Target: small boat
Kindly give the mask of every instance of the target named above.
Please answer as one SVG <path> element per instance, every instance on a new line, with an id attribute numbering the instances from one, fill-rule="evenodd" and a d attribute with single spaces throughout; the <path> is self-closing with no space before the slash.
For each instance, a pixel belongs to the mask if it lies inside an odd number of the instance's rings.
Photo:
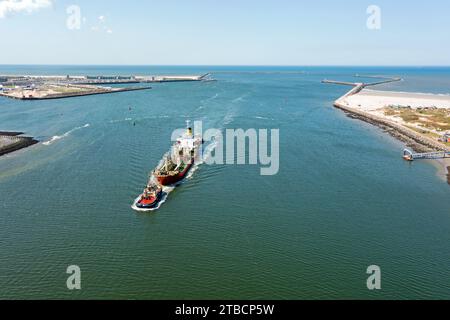
<path id="1" fill-rule="evenodd" d="M 169 186 L 174 185 L 182 181 L 187 175 L 190 170 L 193 166 L 200 147 L 203 143 L 203 138 L 194 135 L 192 129 L 190 127 L 188 121 L 186 133 L 181 136 L 174 145 L 168 155 L 163 160 L 161 164 L 154 170 L 153 174 L 161 186 Z"/>
<path id="2" fill-rule="evenodd" d="M 163 196 L 163 188 L 155 183 L 150 182 L 148 186 L 146 188 L 143 193 L 137 200 L 135 204 L 136 208 L 141 209 L 153 209 L 157 207 Z"/>
<path id="3" fill-rule="evenodd" d="M 405 149 L 403 153 L 403 159 L 407 161 L 412 162 L 414 161 L 413 151 L 409 149 Z"/>

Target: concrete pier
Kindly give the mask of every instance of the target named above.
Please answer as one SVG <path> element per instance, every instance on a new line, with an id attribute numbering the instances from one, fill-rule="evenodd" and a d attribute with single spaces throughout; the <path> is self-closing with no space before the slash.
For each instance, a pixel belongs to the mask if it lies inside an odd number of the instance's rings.
<path id="1" fill-rule="evenodd" d="M 135 77 L 138 81 L 146 83 L 154 83 L 175 82 L 193 82 L 204 81 L 210 76 L 210 73 L 205 74 L 200 76 L 196 75 L 177 75 L 155 76 L 149 76 Z"/>
<path id="2" fill-rule="evenodd" d="M 400 78 L 393 78 L 378 76 L 367 76 L 355 75 L 355 77 L 364 78 L 382 79 L 382 81 L 375 82 L 369 83 L 358 83 L 360 82 L 355 83 L 349 82 L 330 80 L 326 79 L 322 81 L 322 83 L 331 84 L 344 85 L 349 86 L 360 87 L 361 89 L 360 91 L 366 87 L 373 86 L 390 83 L 395 82 L 402 81 L 402 79 Z"/>
<path id="3" fill-rule="evenodd" d="M 450 158 L 450 152 L 446 151 L 435 152 L 421 153 L 415 153 L 411 150 L 409 149 L 405 149 L 404 152 L 404 159 L 409 161 L 420 160 L 428 160 L 445 159 Z"/>
<path id="4" fill-rule="evenodd" d="M 346 82 L 340 81 L 328 80 L 326 79 L 321 81 L 323 82 L 321 83 L 330 84 L 344 85 L 349 86 L 354 86 L 358 85 L 358 83 Z"/>
<path id="5" fill-rule="evenodd" d="M 30 137 L 22 137 L 17 135 L 20 133 L 15 133 L 1 132 L 0 137 L 0 156 L 19 150 L 30 146 L 38 143 L 39 142 Z"/>

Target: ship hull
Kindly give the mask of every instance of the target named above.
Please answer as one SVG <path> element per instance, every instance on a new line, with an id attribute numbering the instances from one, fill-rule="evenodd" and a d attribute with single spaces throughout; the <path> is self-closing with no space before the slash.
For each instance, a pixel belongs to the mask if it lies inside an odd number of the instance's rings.
<path id="1" fill-rule="evenodd" d="M 153 209 L 158 205 L 162 198 L 163 192 L 161 192 L 163 191 L 159 192 L 153 202 L 148 203 L 144 203 L 139 201 L 136 203 L 136 207 L 139 209 Z"/>
<path id="2" fill-rule="evenodd" d="M 184 179 L 185 179 L 188 173 L 192 167 L 193 165 L 193 161 L 191 161 L 186 167 L 183 171 L 175 175 L 155 175 L 156 178 L 160 185 L 165 186 L 169 186 L 174 185 L 180 182 Z"/>

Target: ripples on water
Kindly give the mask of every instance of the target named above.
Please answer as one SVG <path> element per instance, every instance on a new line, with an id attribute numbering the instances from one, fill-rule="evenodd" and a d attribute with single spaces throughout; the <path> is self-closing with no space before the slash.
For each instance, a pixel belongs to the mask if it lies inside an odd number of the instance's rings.
<path id="1" fill-rule="evenodd" d="M 331 106 L 333 100 L 344 93 L 346 88 L 322 85 L 320 80 L 338 75 L 344 80 L 351 80 L 354 73 L 403 74 L 414 78 L 414 90 L 419 89 L 423 71 L 405 70 L 368 70 L 312 68 L 286 70 L 224 70 L 218 67 L 217 83 L 156 84 L 154 90 L 31 103 L 0 99 L 2 130 L 21 131 L 43 138 L 41 144 L 0 159 L 0 205 L 2 220 L 0 227 L 0 298 L 123 298 L 130 299 L 277 298 L 449 298 L 449 291 L 442 279 L 449 279 L 450 209 L 448 185 L 436 177 L 434 167 L 425 162 L 406 164 L 401 159 L 402 145 L 376 128 L 349 118 Z M 137 214 L 129 207 L 147 181 L 148 175 L 171 145 L 170 139 L 173 129 L 183 127 L 186 119 L 203 121 L 203 128 L 280 128 L 281 172 L 275 177 L 261 177 L 257 166 L 199 166 L 182 186 L 172 191 L 163 206 L 153 214 Z M 83 290 L 75 296 L 65 290 L 66 268 L 72 264 L 80 265 L 83 273 Z M 383 290 L 375 295 L 365 289 L 366 267 L 372 264 L 381 265 L 383 272 Z M 135 69 L 79 70 L 83 73 L 138 73 Z M 209 70 L 174 69 L 171 73 L 199 73 Z M 439 75 L 443 84 L 450 76 L 448 71 Z M 62 69 L 55 73 L 67 74 L 74 70 Z"/>

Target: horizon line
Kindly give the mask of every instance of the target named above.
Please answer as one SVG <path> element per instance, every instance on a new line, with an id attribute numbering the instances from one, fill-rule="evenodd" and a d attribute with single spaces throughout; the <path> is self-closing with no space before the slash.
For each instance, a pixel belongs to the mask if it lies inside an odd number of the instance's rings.
<path id="1" fill-rule="evenodd" d="M 265 65 L 251 64 L 44 64 L 33 64 L 29 63 L 21 64 L 23 63 L 15 64 L 1 64 L 0 62 L 0 66 L 92 66 L 129 67 L 197 67 L 371 67 L 375 68 L 386 67 L 392 68 L 399 67 L 429 68 L 450 68 L 450 65 L 382 65 L 331 65 L 324 64 L 296 65 L 273 65 L 269 64 Z"/>

